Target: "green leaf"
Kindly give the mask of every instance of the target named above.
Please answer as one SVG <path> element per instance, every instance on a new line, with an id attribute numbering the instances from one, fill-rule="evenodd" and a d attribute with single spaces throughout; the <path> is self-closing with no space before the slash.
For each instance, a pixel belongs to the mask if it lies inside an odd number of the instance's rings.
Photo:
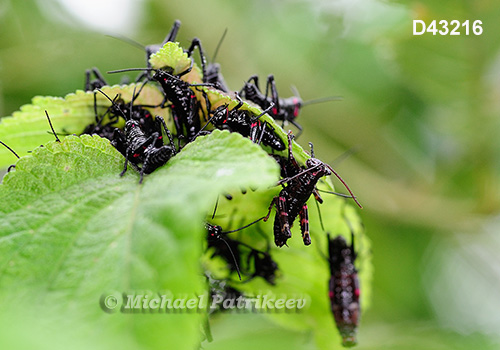
<path id="1" fill-rule="evenodd" d="M 47 110 L 56 132 L 62 134 L 81 134 L 86 126 L 95 122 L 94 101 L 94 93 L 79 90 L 63 98 L 57 97 L 44 97 L 40 96 L 34 97 L 31 104 L 22 106 L 19 111 L 14 112 L 12 116 L 0 119 L 0 139 L 15 151 L 20 156 L 25 155 L 33 149 L 54 139 L 52 134 L 44 111 Z M 147 85 L 136 99 L 138 104 L 157 105 L 163 101 L 163 95 L 156 87 Z M 135 88 L 140 88 L 135 84 L 119 86 L 106 86 L 101 89 L 112 99 L 119 93 L 124 102 L 129 102 Z M 6 167 L 16 160 L 15 156 L 2 146 L 0 146 L 0 168 Z M 96 93 L 96 98 L 99 116 L 111 105 L 109 100 L 100 93 Z M 151 112 L 157 115 L 161 115 L 165 120 L 169 121 L 168 109 L 151 108 Z"/>
<path id="2" fill-rule="evenodd" d="M 184 51 L 178 42 L 167 42 L 161 49 L 150 57 L 149 62 L 152 68 L 157 69 L 164 69 L 169 68 L 173 71 L 170 74 L 177 75 L 187 70 L 191 66 L 192 62 L 191 58 Z M 190 83 L 202 83 L 201 71 L 193 62 L 193 67 L 191 71 L 180 78 Z"/>
<path id="3" fill-rule="evenodd" d="M 137 343 L 132 334 L 118 334 L 110 332 L 98 334 L 100 336 L 95 336 L 89 337 L 86 331 L 93 332 L 90 334 L 96 334 L 97 327 L 91 327 L 82 320 L 74 320 L 79 316 L 72 314 L 66 313 L 63 320 L 59 317 L 62 315 L 55 315 L 47 309 L 43 310 L 37 310 L 43 312 L 36 314 L 33 310 L 33 305 L 26 305 L 23 307 L 19 307 L 14 310 L 3 312 L 0 316 L 0 334 L 2 338 L 2 347 L 6 349 L 27 350 L 31 349 L 46 350 L 63 350 L 67 349 L 80 350 L 86 350 L 90 349 L 99 350 L 108 350 L 114 348 L 119 348 L 124 350 L 145 349 L 141 344 Z M 47 331 L 52 327 L 53 331 Z M 106 330 L 101 328 L 101 332 Z"/>
<path id="4" fill-rule="evenodd" d="M 22 305 L 37 304 L 37 312 L 55 315 L 46 325 L 51 330 L 62 318 L 79 326 L 83 318 L 90 322 L 93 333 L 98 330 L 107 336 L 124 336 L 133 338 L 142 348 L 159 349 L 168 344 L 177 349 L 193 349 L 199 341 L 202 313 L 164 314 L 157 315 L 116 313 L 110 316 L 98 307 L 101 295 L 110 293 L 120 298 L 122 292 L 136 291 L 169 291 L 174 295 L 199 295 L 205 292 L 205 283 L 200 271 L 199 258 L 202 252 L 203 220 L 218 194 L 247 186 L 265 188 L 275 183 L 279 175 L 278 166 L 259 147 L 237 134 L 216 131 L 200 138 L 186 147 L 163 167 L 146 177 L 142 185 L 138 184 L 138 174 L 130 169 L 123 178 L 119 176 L 124 159 L 106 140 L 96 136 L 66 137 L 62 143 L 51 142 L 18 161 L 15 170 L 5 176 L 0 188 L 0 294 L 3 306 Z"/>
<path id="5" fill-rule="evenodd" d="M 203 236 L 202 217 L 209 217 L 218 193 L 232 193 L 233 201 L 221 199 L 216 221 L 226 229 L 236 228 L 266 214 L 271 200 L 281 189 L 274 185 L 278 177 L 277 165 L 265 152 L 287 156 L 287 150 L 280 152 L 256 145 L 236 134 L 214 130 L 212 134 L 189 144 L 164 167 L 147 177 L 143 187 L 137 184 L 137 175 L 130 170 L 122 180 L 116 175 L 121 171 L 123 159 L 107 142 L 96 138 L 84 137 L 59 144 L 51 143 L 19 161 L 15 171 L 7 175 L 0 196 L 4 201 L 5 218 L 0 225 L 7 231 L 6 239 L 0 239 L 0 287 L 5 286 L 7 300 L 14 298 L 9 291 L 21 289 L 28 285 L 42 305 L 55 304 L 65 313 L 69 299 L 71 307 L 86 315 L 99 327 L 112 327 L 117 337 L 125 328 L 138 343 L 154 348 L 161 346 L 165 337 L 178 346 L 195 346 L 199 337 L 200 314 L 169 317 L 160 324 L 146 317 L 124 319 L 124 314 L 106 315 L 99 309 L 97 301 L 103 293 L 109 291 L 123 303 L 121 292 L 143 290 L 152 296 L 158 291 L 167 290 L 175 294 L 202 294 L 204 283 L 198 264 Z M 284 334 L 296 333 L 299 339 L 311 339 L 315 346 L 326 349 L 341 342 L 330 310 L 327 285 L 329 274 L 326 258 L 326 238 L 312 198 L 309 202 L 310 223 L 313 245 L 305 248 L 300 237 L 300 226 L 296 222 L 289 248 L 269 248 L 281 268 L 276 286 L 270 286 L 258 279 L 236 286 L 250 295 L 304 297 L 310 306 L 298 314 L 278 313 L 262 315 Z M 362 307 L 366 309 L 370 275 L 369 248 L 356 213 L 346 200 L 327 194 L 322 208 L 324 227 L 334 235 L 341 234 L 350 240 L 350 230 L 354 229 L 363 295 Z M 93 93 L 76 92 L 75 97 L 47 100 L 50 115 L 58 103 L 70 108 L 81 102 L 84 117 L 76 118 L 80 124 L 62 117 L 64 111 L 55 114 L 56 130 L 61 130 L 60 120 L 67 122 L 66 131 L 73 127 L 81 130 L 94 120 Z M 171 67 L 175 74 L 187 69 L 192 61 L 176 43 L 167 43 L 151 60 L 153 68 Z M 267 249 L 258 231 L 266 233 L 272 242 L 274 214 L 270 220 L 238 233 L 240 239 L 262 250 Z M 226 103 L 231 109 L 238 103 L 235 96 L 204 88 L 213 108 Z M 203 259 L 203 266 L 222 278 L 228 276 L 222 265 L 208 259 L 209 252 Z M 145 86 L 152 92 L 137 103 L 157 105 L 164 99 L 161 92 L 153 87 Z M 287 134 L 269 115 L 261 116 L 284 142 L 288 144 Z M 108 95 L 122 94 L 125 101 L 129 101 L 134 85 L 110 88 Z M 300 165 L 311 157 L 293 140 L 292 151 Z M 193 70 L 181 78 L 191 83 L 202 81 L 195 65 Z M 245 101 L 242 108 L 260 116 L 262 109 Z M 109 101 L 98 94 L 99 114 L 109 106 Z M 333 190 L 331 179 L 321 179 L 321 188 Z M 38 114 L 43 115 L 43 103 L 34 99 Z M 204 96 L 198 89 L 193 89 L 203 106 Z M 101 273 L 103 269 L 113 272 L 112 277 Z M 30 217 L 29 225 L 24 223 L 21 217 Z M 33 113 L 28 110 L 27 119 L 33 119 Z M 247 190 L 247 195 L 237 195 L 243 189 Z M 171 329 L 183 329 L 173 335 Z M 78 109 L 67 112 L 72 116 Z M 168 112 L 160 109 L 156 114 Z"/>
<path id="6" fill-rule="evenodd" d="M 355 236 L 355 245 L 358 256 L 356 263 L 362 288 L 362 309 L 366 310 L 369 306 L 372 270 L 369 241 L 364 233 L 358 215 L 347 199 L 324 193 L 321 208 L 323 225 L 321 224 L 314 196 L 308 201 L 310 230 L 313 242 L 312 246 L 304 247 L 300 236 L 300 226 L 297 221 L 292 231 L 293 235 L 288 247 L 278 248 L 271 244 L 270 251 L 273 258 L 279 265 L 281 278 L 277 280 L 275 286 L 271 286 L 259 278 L 246 283 L 232 283 L 236 288 L 245 291 L 247 295 L 284 296 L 291 298 L 306 298 L 309 307 L 301 313 L 266 313 L 265 316 L 281 326 L 283 330 L 313 334 L 314 344 L 321 349 L 342 348 L 342 342 L 334 321 L 328 296 L 329 267 L 326 256 L 327 252 L 326 232 L 330 232 L 333 236 L 340 234 L 346 238 L 347 242 L 351 242 L 351 228 Z M 229 202 L 221 201 L 217 214 L 224 217 L 214 220 L 226 230 L 238 228 L 226 226 L 234 222 L 243 224 L 251 222 L 267 213 L 267 209 L 273 197 L 279 193 L 279 187 L 253 193 L 247 193 L 243 196 L 237 195 Z M 266 250 L 261 241 L 259 232 L 267 233 L 269 242 L 273 242 L 273 214 L 267 223 L 261 222 L 235 235 L 241 240 L 257 249 Z M 213 109 L 223 104 L 227 104 L 230 110 L 239 103 L 233 94 L 228 94 L 205 87 L 200 87 L 206 92 Z M 217 278 L 228 278 L 227 270 L 223 264 L 207 260 L 212 252 L 208 252 L 204 260 L 205 265 Z M 288 146 L 288 136 L 272 117 L 266 114 L 261 116 L 261 120 L 267 122 L 284 143 Z M 292 151 L 299 164 L 303 164 L 311 156 L 293 139 Z M 244 100 L 241 109 L 248 110 L 255 115 L 259 115 L 263 112 L 259 107 Z M 317 186 L 326 191 L 335 191 L 330 178 L 324 177 Z M 288 150 L 277 152 L 263 146 L 269 153 L 287 156 Z M 268 346 L 278 346 L 279 338 L 275 341 Z"/>
<path id="7" fill-rule="evenodd" d="M 215 340 L 211 343 L 202 343 L 203 348 L 207 350 L 216 349 L 218 350 L 229 349 L 249 350 L 262 348 L 263 349 L 283 350 L 292 349 L 316 349 L 311 342 L 310 332 L 306 331 L 299 332 L 281 327 L 277 324 L 270 321 L 265 315 L 253 314 L 238 315 L 228 314 L 218 315 L 212 327 L 212 332 Z"/>
<path id="8" fill-rule="evenodd" d="M 372 270 L 370 247 L 370 243 L 364 232 L 355 209 L 344 199 L 326 193 L 323 197 L 324 203 L 319 205 L 325 230 L 321 225 L 314 197 L 308 201 L 310 230 L 312 242 L 311 246 L 304 246 L 300 235 L 300 226 L 297 220 L 292 230 L 292 237 L 288 242 L 288 247 L 277 248 L 273 243 L 269 247 L 271 256 L 278 263 L 279 273 L 274 286 L 270 285 L 260 278 L 255 278 L 249 282 L 239 283 L 233 274 L 231 285 L 244 292 L 248 296 L 284 297 L 289 299 L 305 298 L 308 306 L 299 312 L 277 312 L 273 310 L 263 313 L 263 317 L 268 318 L 281 327 L 283 332 L 293 331 L 305 338 L 308 333 L 316 347 L 320 349 L 341 349 L 341 339 L 334 321 L 328 296 L 328 285 L 330 274 L 327 258 L 327 231 L 333 236 L 340 234 L 344 236 L 347 242 L 351 242 L 351 227 L 355 237 L 355 248 L 358 254 L 356 265 L 359 271 L 361 290 L 361 308 L 364 313 L 369 307 Z M 238 227 L 230 226 L 230 222 L 247 223 L 266 213 L 267 206 L 279 189 L 273 191 L 250 193 L 234 196 L 232 201 L 220 201 L 217 213 L 225 216 L 216 220 L 225 229 L 230 230 Z M 242 231 L 230 234 L 231 238 L 237 238 L 258 249 L 266 251 L 267 247 L 263 245 L 261 233 L 265 234 L 270 242 L 273 242 L 274 213 L 268 223 L 260 222 Z M 227 278 L 227 271 L 218 263 L 204 259 L 204 263 L 213 273 L 216 278 Z M 230 315 L 226 317 L 235 322 L 238 316 Z M 213 334 L 215 345 L 217 341 L 217 335 Z M 249 207 L 245 205 L 249 201 L 253 204 Z M 216 330 L 218 320 L 213 321 Z M 270 342 L 269 346 L 279 346 Z M 278 344 L 280 338 L 275 339 Z"/>

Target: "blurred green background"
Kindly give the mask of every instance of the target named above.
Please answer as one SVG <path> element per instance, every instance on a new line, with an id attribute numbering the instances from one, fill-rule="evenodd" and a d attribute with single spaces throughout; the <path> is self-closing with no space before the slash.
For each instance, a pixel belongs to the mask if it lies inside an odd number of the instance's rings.
<path id="1" fill-rule="evenodd" d="M 318 158 L 331 163 L 349 184 L 365 207 L 360 212 L 372 243 L 374 270 L 372 307 L 364 313 L 359 333 L 359 349 L 500 349 L 500 343 L 500 185 L 500 2 L 491 0 L 475 1 L 398 1 L 356 0 L 212 1 L 102 0 L 98 1 L 44 0 L 1 0 L 0 10 L 0 116 L 7 116 L 37 95 L 63 96 L 83 87 L 85 69 L 95 66 L 103 72 L 118 68 L 144 67 L 144 53 L 135 47 L 105 35 L 126 36 L 145 45 L 161 42 L 175 19 L 182 21 L 179 39 L 184 46 L 196 35 L 200 38 L 210 59 L 224 30 L 229 30 L 217 58 L 229 88 L 239 90 L 249 75 L 258 74 L 263 82 L 268 74 L 274 73 L 281 97 L 291 96 L 290 86 L 296 86 L 304 100 L 328 96 L 342 96 L 344 100 L 304 107 L 299 120 L 305 130 L 299 141 L 303 146 L 313 140 Z M 483 35 L 455 36 L 412 35 L 412 19 L 431 20 L 482 21 Z M 118 83 L 120 76 L 105 75 L 108 82 Z M 341 161 L 334 161 L 351 149 L 355 153 Z"/>

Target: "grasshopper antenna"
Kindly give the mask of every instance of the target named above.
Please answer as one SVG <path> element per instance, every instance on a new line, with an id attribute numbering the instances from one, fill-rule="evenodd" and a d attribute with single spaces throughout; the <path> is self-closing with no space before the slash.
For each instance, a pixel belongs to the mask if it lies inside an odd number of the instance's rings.
<path id="1" fill-rule="evenodd" d="M 212 215 L 212 219 L 214 219 L 216 212 L 216 211 L 218 207 L 219 200 L 219 196 L 217 196 L 217 199 L 215 204 L 214 211 Z"/>
<path id="2" fill-rule="evenodd" d="M 262 220 L 267 216 L 264 216 L 244 226 L 234 230 L 228 231 L 224 231 L 220 233 L 226 234 L 236 232 L 244 229 L 260 221 L 261 220 Z"/>
<path id="3" fill-rule="evenodd" d="M 121 41 L 135 47 L 139 49 L 144 50 L 146 49 L 146 47 L 138 42 L 132 39 L 118 34 L 116 35 L 106 34 L 105 36 Z"/>
<path id="4" fill-rule="evenodd" d="M 222 43 L 224 40 L 228 30 L 228 28 L 226 28 L 223 33 L 221 38 L 218 43 L 213 56 L 211 62 L 215 62 L 217 55 Z"/>
<path id="5" fill-rule="evenodd" d="M 220 237 L 221 240 L 225 243 L 229 250 L 233 259 L 240 281 L 242 280 L 239 267 L 233 252 L 229 244 L 224 238 Z"/>
<path id="6" fill-rule="evenodd" d="M 308 105 L 311 104 L 316 104 L 331 101 L 338 101 L 343 100 L 343 97 L 339 96 L 329 96 L 331 97 L 327 97 L 309 100 L 304 102 L 302 102 L 302 106 Z"/>
<path id="7" fill-rule="evenodd" d="M 51 129 L 53 134 L 55 137 L 57 142 L 61 143 L 61 142 L 56 133 L 54 129 L 48 113 L 46 109 L 45 112 L 45 113 Z"/>
<path id="8" fill-rule="evenodd" d="M 20 158 L 18 154 L 11 148 L 3 142 L 1 140 L 0 143 L 1 144 L 5 147 L 19 159 Z"/>

